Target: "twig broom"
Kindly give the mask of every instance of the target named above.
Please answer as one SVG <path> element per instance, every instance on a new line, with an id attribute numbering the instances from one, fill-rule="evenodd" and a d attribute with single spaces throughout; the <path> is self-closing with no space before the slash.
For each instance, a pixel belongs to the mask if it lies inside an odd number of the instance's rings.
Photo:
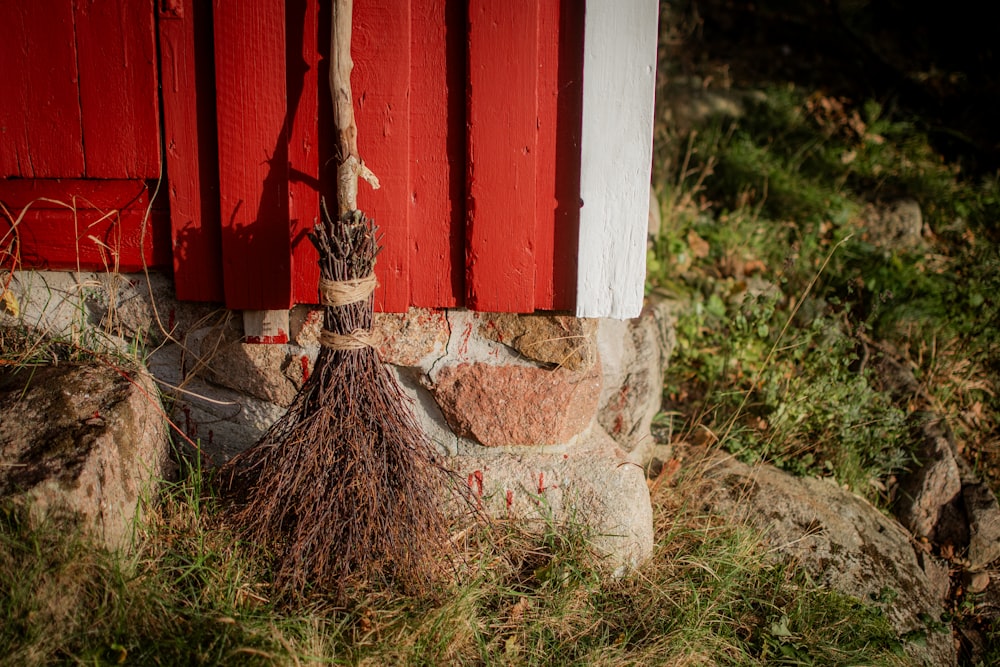
<path id="1" fill-rule="evenodd" d="M 373 180 L 358 157 L 350 78 L 351 0 L 334 1 L 330 80 L 342 158 L 338 173 L 338 218 L 332 219 L 323 202 L 323 219 L 309 236 L 319 253 L 321 302 L 325 308 L 320 351 L 312 373 L 287 410 L 258 443 L 228 462 L 221 474 L 225 489 L 236 500 L 229 513 L 245 539 L 275 552 L 277 589 L 299 596 L 312 589 L 342 598 L 351 588 L 384 576 L 412 591 L 422 592 L 436 579 L 442 547 L 447 541 L 447 527 L 440 508 L 445 473 L 435 460 L 434 449 L 413 418 L 408 399 L 379 358 L 372 335 L 376 226 L 356 207 L 357 177 Z"/>

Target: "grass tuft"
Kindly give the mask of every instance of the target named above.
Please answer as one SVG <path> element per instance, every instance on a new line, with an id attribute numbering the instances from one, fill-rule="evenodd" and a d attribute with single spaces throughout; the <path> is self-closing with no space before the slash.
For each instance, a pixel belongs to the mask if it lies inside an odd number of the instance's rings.
<path id="1" fill-rule="evenodd" d="M 638 571 L 613 580 L 598 575 L 585 531 L 573 525 L 547 525 L 541 534 L 511 523 L 467 535 L 465 571 L 446 594 L 431 600 L 371 589 L 342 607 L 316 596 L 294 607 L 275 604 L 277 590 L 256 550 L 244 548 L 218 521 L 218 506 L 195 463 L 183 468 L 180 481 L 166 485 L 159 503 L 140 527 L 132 555 L 110 554 L 90 545 L 83 536 L 56 524 L 30 526 L 16 509 L 4 508 L 0 535 L 0 664 L 300 665 L 315 662 L 342 664 L 475 664 L 544 665 L 724 664 L 743 665 L 785 663 L 898 665 L 898 640 L 879 610 L 818 588 L 789 568 L 770 562 L 755 532 L 694 511 L 696 478 L 658 486 L 654 498 L 658 544 L 653 559 Z"/>

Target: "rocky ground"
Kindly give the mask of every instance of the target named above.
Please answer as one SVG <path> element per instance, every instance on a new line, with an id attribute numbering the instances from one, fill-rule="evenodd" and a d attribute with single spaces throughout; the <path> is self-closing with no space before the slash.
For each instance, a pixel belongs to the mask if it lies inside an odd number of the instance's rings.
<path id="1" fill-rule="evenodd" d="M 660 429 L 648 468 L 650 487 L 683 484 L 685 496 L 705 513 L 760 530 L 773 557 L 790 560 L 814 581 L 882 608 L 915 664 L 986 664 L 1000 628 L 1000 509 L 989 473 L 990 452 L 975 449 L 990 438 L 958 440 L 950 424 L 953 416 L 935 410 L 935 402 L 919 400 L 923 389 L 905 355 L 881 340 L 866 341 L 863 361 L 876 371 L 880 385 L 902 402 L 911 402 L 912 446 L 917 462 L 884 484 L 892 504 L 879 508 L 828 478 L 797 477 L 766 464 L 748 465 L 718 450 L 711 434 L 679 439 L 676 433 Z M 832 96 L 877 96 L 925 117 L 941 152 L 964 155 L 970 169 L 986 172 L 1000 164 L 999 136 L 984 103 L 998 97 L 992 51 L 973 48 L 986 23 L 956 10 L 940 18 L 889 0 L 848 6 L 844 3 L 709 2 L 665 4 L 663 54 L 673 65 L 661 67 L 660 115 L 669 112 L 674 131 L 708 113 L 740 113 L 741 101 L 758 86 L 784 80 L 815 87 Z M 74 508 L 90 518 L 103 542 L 114 548 L 121 545 L 147 490 L 139 480 L 163 475 L 168 450 L 161 406 L 146 371 L 115 367 L 104 359 L 93 365 L 73 364 L 38 371 L 29 390 L 0 372 L 0 445 L 38 442 L 34 468 L 18 463 L 0 471 L 0 496 L 10 486 L 44 485 L 46 475 L 71 493 Z M 902 246 L 921 242 L 922 225 L 919 204 L 900 198 L 871 216 L 877 243 Z M 613 436 L 622 430 L 622 408 L 602 394 L 600 424 Z M 614 346 L 600 357 L 634 382 L 637 371 L 613 354 L 621 350 Z M 282 387 L 289 396 L 295 386 L 256 381 L 245 389 Z M 28 452 L 2 450 L 5 460 L 23 460 Z M 646 336 L 673 342 L 673 331 Z M 232 376 L 206 380 L 221 385 L 235 382 Z M 606 468 L 615 472 L 622 466 L 614 459 Z M 226 369 L 238 366 L 227 357 Z M 629 337 L 619 331 L 615 342 Z"/>
<path id="2" fill-rule="evenodd" d="M 911 412 L 912 448 L 918 461 L 897 477 L 884 480 L 893 518 L 827 481 L 797 479 L 768 466 L 748 468 L 728 458 L 712 458 L 705 475 L 705 508 L 742 517 L 769 532 L 774 550 L 790 555 L 828 585 L 883 604 L 899 630 L 925 631 L 928 664 L 979 664 L 993 650 L 1000 622 L 1000 506 L 997 502 L 995 435 L 990 419 L 977 421 L 982 432 L 957 438 L 951 426 L 960 426 L 954 414 L 944 414 L 913 373 L 920 371 L 906 354 L 887 341 L 869 340 L 861 345 L 862 365 L 871 364 L 880 386 Z M 707 0 L 663 4 L 658 113 L 670 126 L 659 139 L 676 141 L 709 116 L 720 114 L 736 118 L 744 114 L 744 102 L 766 87 L 793 85 L 815 93 L 817 99 L 861 101 L 874 98 L 892 111 L 917 119 L 934 149 L 947 160 L 960 161 L 967 175 L 990 175 L 1000 166 L 1000 135 L 991 114 L 1000 98 L 1000 73 L 980 9 L 963 2 L 959 7 L 917 6 L 893 0 L 859 3 Z M 884 199 L 864 233 L 890 252 L 920 244 L 924 226 L 919 205 L 902 197 L 886 204 Z M 675 448 L 675 456 L 702 461 L 702 455 Z M 987 225 L 984 233 L 995 236 L 998 228 Z"/>

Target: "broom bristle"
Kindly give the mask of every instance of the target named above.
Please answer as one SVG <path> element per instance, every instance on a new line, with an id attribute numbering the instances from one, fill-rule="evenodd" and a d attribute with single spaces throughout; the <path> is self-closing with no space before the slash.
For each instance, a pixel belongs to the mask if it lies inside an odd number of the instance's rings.
<path id="1" fill-rule="evenodd" d="M 436 460 L 434 448 L 413 418 L 409 401 L 372 346 L 347 349 L 323 345 L 310 376 L 285 413 L 254 446 L 231 460 L 221 472 L 225 490 L 235 501 L 229 513 L 238 531 L 252 543 L 272 550 L 276 557 L 275 579 L 278 590 L 300 596 L 310 588 L 341 598 L 349 589 L 384 578 L 413 592 L 426 592 L 440 573 L 442 548 L 447 542 L 447 525 L 441 510 L 446 473 Z M 335 221 L 326 216 L 310 236 L 320 253 L 321 278 L 340 283 L 370 276 L 378 250 L 374 225 L 356 210 Z M 372 328 L 372 296 L 361 301 L 325 307 L 324 325 L 326 332 L 351 338 Z"/>

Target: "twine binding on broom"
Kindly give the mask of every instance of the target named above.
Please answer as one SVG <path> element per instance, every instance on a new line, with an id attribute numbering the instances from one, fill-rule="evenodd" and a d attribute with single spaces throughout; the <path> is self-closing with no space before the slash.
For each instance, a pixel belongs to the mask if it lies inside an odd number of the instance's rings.
<path id="1" fill-rule="evenodd" d="M 323 329 L 320 334 L 319 341 L 322 346 L 335 350 L 359 350 L 368 347 L 376 347 L 379 342 L 378 338 L 371 330 L 356 329 L 347 334 L 338 334 L 329 330 Z"/>
<path id="2" fill-rule="evenodd" d="M 319 282 L 320 299 L 322 306 L 337 307 L 363 302 L 371 297 L 377 285 L 376 277 L 373 272 L 362 278 L 343 280 L 332 280 L 321 278 Z M 321 331 L 319 339 L 321 345 L 336 350 L 358 350 L 367 347 L 375 347 L 379 342 L 378 338 L 371 330 L 357 328 L 346 334 L 341 334 L 325 329 Z"/>
<path id="3" fill-rule="evenodd" d="M 332 219 L 321 199 L 323 218 L 308 236 L 318 251 L 323 285 L 337 285 L 322 299 L 349 300 L 346 304 L 324 306 L 323 337 L 334 345 L 321 347 L 311 373 L 285 412 L 252 447 L 232 458 L 218 476 L 228 502 L 227 519 L 247 544 L 256 545 L 274 558 L 274 589 L 281 599 L 292 601 L 316 592 L 345 604 L 350 597 L 380 582 L 418 594 L 431 592 L 451 568 L 453 555 L 448 542 L 449 521 L 442 512 L 444 504 L 465 496 L 413 415 L 410 400 L 369 343 L 373 317 L 373 269 L 378 247 L 375 224 L 356 210 Z"/>
<path id="4" fill-rule="evenodd" d="M 376 275 L 372 273 L 362 278 L 336 281 L 320 278 L 319 285 L 321 305 L 326 306 L 341 306 L 364 301 L 374 293 L 377 284 Z"/>

